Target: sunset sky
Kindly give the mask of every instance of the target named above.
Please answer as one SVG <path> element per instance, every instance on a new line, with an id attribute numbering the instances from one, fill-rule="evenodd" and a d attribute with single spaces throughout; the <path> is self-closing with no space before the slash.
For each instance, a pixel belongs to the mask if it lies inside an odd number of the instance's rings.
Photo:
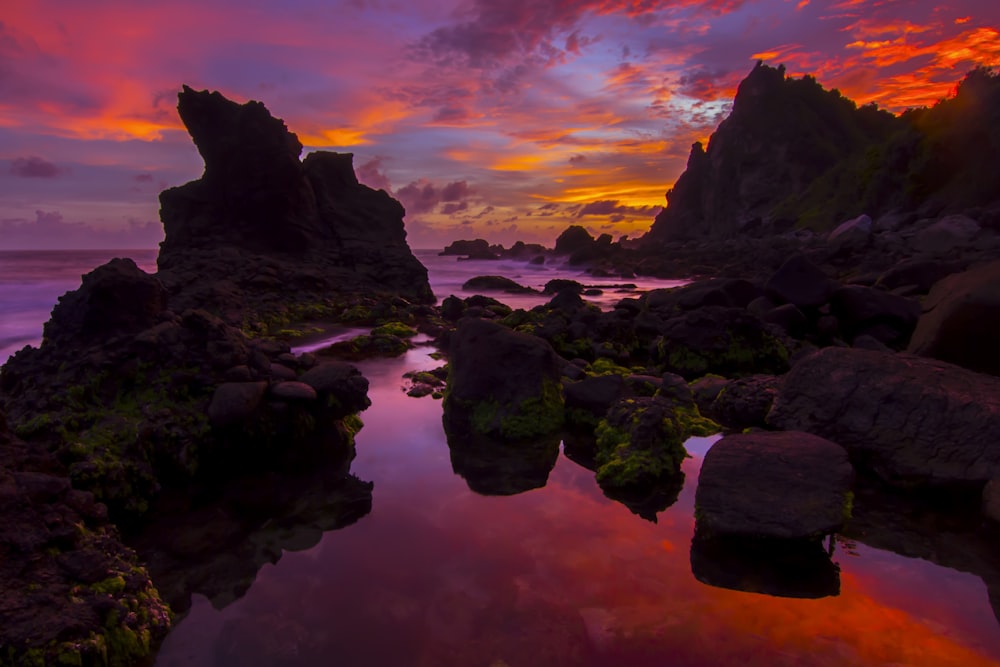
<path id="1" fill-rule="evenodd" d="M 176 95 L 182 84 L 216 90 L 235 100 L 260 99 L 298 135 L 308 150 L 352 151 L 361 182 L 388 190 L 404 203 L 411 247 L 439 247 L 456 238 L 485 237 L 492 242 L 539 241 L 549 245 L 567 224 L 582 224 L 595 233 L 641 235 L 648 227 L 685 163 L 692 142 L 705 139 L 727 112 L 737 85 L 759 59 L 786 66 L 790 75 L 809 73 L 860 102 L 873 101 L 890 110 L 929 104 L 951 92 L 956 82 L 976 64 L 1000 66 L 1000 4 L 994 0 L 931 2 L 920 0 L 672 0 L 470 0 L 283 0 L 9 0 L 0 14 L 0 248 L 57 247 L 153 247 L 161 238 L 157 192 L 200 176 L 203 163 L 176 115 Z"/>

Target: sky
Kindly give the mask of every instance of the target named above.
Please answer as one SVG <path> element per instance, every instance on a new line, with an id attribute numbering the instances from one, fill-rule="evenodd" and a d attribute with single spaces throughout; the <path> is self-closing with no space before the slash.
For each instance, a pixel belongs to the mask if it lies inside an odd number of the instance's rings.
<path id="1" fill-rule="evenodd" d="M 540 242 L 549 245 L 571 223 L 595 233 L 637 236 L 647 231 L 668 190 L 683 170 L 692 142 L 705 141 L 728 112 L 738 84 L 760 59 L 795 76 L 809 74 L 853 99 L 897 112 L 949 96 L 965 72 L 977 65 L 1000 66 L 1000 4 L 994 0 L 708 0 L 459 0 L 9 0 L 0 14 L 0 248 L 152 248 L 162 239 L 157 193 L 201 176 L 203 164 L 175 111 L 180 86 L 216 90 L 239 102 L 259 99 L 312 149 L 351 152 L 360 181 L 388 191 L 405 205 L 409 245 L 433 249 L 459 238 L 487 238 L 491 243 Z"/>

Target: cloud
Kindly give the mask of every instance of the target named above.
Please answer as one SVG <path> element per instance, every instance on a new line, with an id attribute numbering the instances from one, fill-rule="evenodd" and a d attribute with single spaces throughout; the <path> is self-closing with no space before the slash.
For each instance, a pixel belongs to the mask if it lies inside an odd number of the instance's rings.
<path id="1" fill-rule="evenodd" d="M 575 217 L 581 217 L 589 215 L 600 216 L 611 216 L 619 221 L 624 219 L 629 216 L 634 217 L 649 217 L 655 215 L 658 211 L 660 207 L 652 206 L 632 206 L 624 205 L 618 200 L 599 200 L 583 205 L 577 212 Z"/>
<path id="2" fill-rule="evenodd" d="M 34 156 L 14 158 L 11 162 L 10 169 L 10 173 L 21 178 L 55 178 L 65 171 L 56 165 L 40 157 Z"/>
<path id="3" fill-rule="evenodd" d="M 410 183 L 396 191 L 395 196 L 403 203 L 408 215 L 418 215 L 434 211 L 440 203 L 445 203 L 440 212 L 445 215 L 450 215 L 456 212 L 468 210 L 468 200 L 475 193 L 465 180 L 451 182 L 440 186 L 426 179 L 421 179 Z"/>
<path id="4" fill-rule="evenodd" d="M 153 175 L 150 173 L 145 172 L 134 175 L 133 179 L 139 183 L 148 183 L 154 181 Z"/>
<path id="5" fill-rule="evenodd" d="M 376 190 L 382 190 L 391 191 L 390 182 L 382 168 L 384 158 L 380 156 L 376 156 L 361 165 L 356 169 L 358 180 L 362 183 Z"/>
<path id="6" fill-rule="evenodd" d="M 0 220 L 0 249 L 116 249 L 155 248 L 163 238 L 163 228 L 159 222 L 130 219 L 125 227 L 105 228 L 79 222 L 66 222 L 60 212 L 36 210 L 34 220 L 13 219 Z"/>

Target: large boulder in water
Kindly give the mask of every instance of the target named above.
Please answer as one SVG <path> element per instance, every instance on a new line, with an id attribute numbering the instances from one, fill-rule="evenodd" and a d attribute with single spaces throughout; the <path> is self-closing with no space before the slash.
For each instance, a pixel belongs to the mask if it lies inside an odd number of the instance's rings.
<path id="1" fill-rule="evenodd" d="M 562 361 L 546 341 L 533 335 L 514 331 L 485 320 L 468 318 L 461 320 L 451 340 L 449 352 L 450 368 L 444 405 L 444 418 L 450 428 L 459 432 L 469 432 L 505 439 L 527 439 L 553 432 L 562 425 L 564 404 L 560 382 Z"/>
<path id="2" fill-rule="evenodd" d="M 1000 424 L 1000 379 L 941 362 L 908 355 L 857 349 L 825 348 L 798 362 L 784 378 L 768 422 L 784 430 L 799 430 L 825 437 L 847 448 L 855 464 L 873 472 L 888 483 L 899 486 L 980 485 L 1000 474 L 1000 448 L 996 447 Z"/>
<path id="3" fill-rule="evenodd" d="M 274 118 L 260 102 L 237 104 L 217 92 L 195 91 L 185 86 L 179 97 L 178 111 L 206 164 L 202 178 L 161 192 L 160 199 L 165 236 L 157 262 L 173 296 L 194 295 L 182 306 L 206 306 L 209 298 L 232 301 L 232 294 L 215 295 L 203 285 L 225 282 L 224 292 L 282 292 L 287 296 L 291 287 L 306 288 L 311 292 L 372 291 L 392 292 L 421 302 L 433 302 L 425 269 L 406 246 L 402 205 L 386 193 L 360 185 L 352 168 L 352 155 L 316 151 L 300 162 L 301 143 L 279 118 Z M 298 289 L 290 299 L 315 300 L 313 294 L 298 295 Z"/>
<path id="4" fill-rule="evenodd" d="M 837 444 L 811 434 L 799 432 L 762 432 L 727 436 L 713 445 L 706 455 L 701 468 L 696 496 L 697 532 L 703 536 L 732 536 L 789 539 L 815 539 L 838 530 L 849 515 L 849 494 L 855 477 L 846 450 Z"/>
<path id="5" fill-rule="evenodd" d="M 936 284 L 925 301 L 922 314 L 914 331 L 908 350 L 916 354 L 943 360 L 985 373 L 1000 375 L 1000 347 L 996 342 L 1000 336 L 1000 260 L 964 272 L 950 275 Z"/>

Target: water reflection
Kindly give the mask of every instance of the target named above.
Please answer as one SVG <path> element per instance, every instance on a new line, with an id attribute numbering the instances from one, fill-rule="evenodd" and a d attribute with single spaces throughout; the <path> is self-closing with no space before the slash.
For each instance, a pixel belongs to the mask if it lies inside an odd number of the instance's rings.
<path id="1" fill-rule="evenodd" d="M 558 457 L 560 441 L 558 435 L 522 442 L 505 442 L 471 434 L 462 434 L 456 431 L 446 430 L 448 444 L 453 471 L 464 479 L 472 491 L 484 495 L 510 496 L 545 486 Z"/>
<path id="2" fill-rule="evenodd" d="M 771 596 L 797 598 L 819 598 L 838 595 L 840 591 L 839 568 L 819 541 L 790 541 L 737 538 L 723 538 L 703 539 L 696 535 L 691 544 L 690 555 L 691 569 L 696 579 L 709 585 L 732 590 L 766 594 Z"/>
<path id="3" fill-rule="evenodd" d="M 176 613 L 187 612 L 194 594 L 206 597 L 215 608 L 221 609 L 242 597 L 253 583 L 262 566 L 278 562 L 284 552 L 308 550 L 316 546 L 325 532 L 351 525 L 371 512 L 373 484 L 359 479 L 349 472 L 349 458 L 336 460 L 316 461 L 310 470 L 303 472 L 264 472 L 243 476 L 238 481 L 214 488 L 198 498 L 164 498 L 141 533 L 129 536 L 128 540 L 147 564 L 152 578 L 162 596 Z"/>

